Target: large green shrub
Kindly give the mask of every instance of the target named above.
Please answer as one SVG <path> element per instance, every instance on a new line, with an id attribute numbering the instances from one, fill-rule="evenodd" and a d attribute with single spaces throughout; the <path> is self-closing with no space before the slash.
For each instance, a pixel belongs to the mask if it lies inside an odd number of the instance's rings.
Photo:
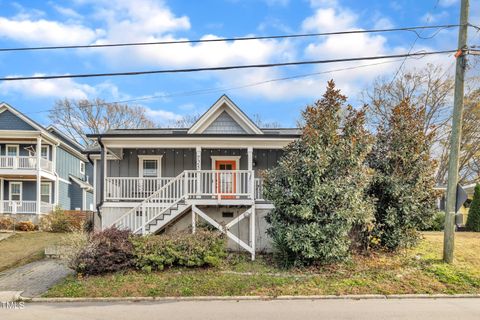
<path id="1" fill-rule="evenodd" d="M 127 230 L 120 230 L 113 227 L 91 234 L 87 239 L 87 243 L 71 260 L 70 267 L 79 273 L 89 275 L 101 274 L 106 273 L 126 270 L 134 266 L 133 253 L 133 248 L 130 237 L 132 236 L 131 232 Z"/>
<path id="2" fill-rule="evenodd" d="M 432 218 L 429 224 L 425 226 L 425 227 L 420 230 L 424 231 L 440 231 L 444 230 L 445 218 L 445 212 L 443 211 L 437 211 Z"/>
<path id="3" fill-rule="evenodd" d="M 425 133 L 424 124 L 425 110 L 409 104 L 409 100 L 405 100 L 394 108 L 389 119 L 378 127 L 375 145 L 369 157 L 369 164 L 375 171 L 370 190 L 371 195 L 376 198 L 375 227 L 373 231 L 374 236 L 379 239 L 381 246 L 389 250 L 393 250 L 414 244 L 418 239 L 419 235 L 418 231 L 427 227 L 436 211 L 434 184 L 435 163 L 430 156 L 430 147 L 432 143 L 432 135 Z"/>
<path id="4" fill-rule="evenodd" d="M 278 262 L 283 266 L 301 266 L 317 263 L 330 263 L 345 260 L 349 255 L 352 245 L 352 236 L 355 244 L 366 240 L 362 236 L 372 223 L 373 207 L 365 192 L 369 184 L 369 170 L 364 164 L 371 145 L 371 138 L 364 127 L 365 119 L 363 111 L 356 111 L 350 106 L 345 106 L 346 98 L 335 87 L 334 82 L 330 81 L 322 98 L 302 112 L 303 128 L 301 137 L 284 149 L 284 154 L 277 166 L 265 173 L 265 197 L 272 201 L 276 207 L 266 217 L 270 225 L 267 233 L 272 237 Z"/>
<path id="5" fill-rule="evenodd" d="M 213 266 L 217 266 L 226 255 L 226 240 L 224 236 L 217 231 L 198 230 L 195 234 L 183 232 L 170 235 L 154 235 L 132 238 L 133 243 L 136 267 L 146 271 L 157 270 L 162 270 L 167 267 L 178 266 L 192 267 Z"/>
<path id="6" fill-rule="evenodd" d="M 471 231 L 480 232 L 480 184 L 476 184 L 474 194 L 473 200 L 470 205 L 469 211 L 466 224 L 467 229 Z"/>

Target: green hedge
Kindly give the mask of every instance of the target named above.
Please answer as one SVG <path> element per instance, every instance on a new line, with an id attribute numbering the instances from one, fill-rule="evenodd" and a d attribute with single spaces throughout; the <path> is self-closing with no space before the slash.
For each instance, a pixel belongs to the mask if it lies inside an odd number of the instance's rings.
<path id="1" fill-rule="evenodd" d="M 135 263 L 136 267 L 145 271 L 162 270 L 167 267 L 179 266 L 190 267 L 217 266 L 226 255 L 226 238 L 218 232 L 203 230 L 199 230 L 194 234 L 183 232 L 170 235 L 152 235 L 144 237 L 137 237 L 131 238 L 134 249 Z"/>

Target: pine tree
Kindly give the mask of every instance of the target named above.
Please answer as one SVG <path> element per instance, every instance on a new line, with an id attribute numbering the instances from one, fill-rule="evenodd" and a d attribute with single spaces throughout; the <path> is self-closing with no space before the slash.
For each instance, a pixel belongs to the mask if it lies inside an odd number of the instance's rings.
<path id="1" fill-rule="evenodd" d="M 424 109 L 420 109 L 410 104 L 408 100 L 404 100 L 392 110 L 392 114 L 389 119 L 378 128 L 374 147 L 369 157 L 369 164 L 375 171 L 370 190 L 371 195 L 376 199 L 375 223 L 374 234 L 380 241 L 381 245 L 390 250 L 411 245 L 415 243 L 419 235 L 417 231 L 424 227 L 432 218 L 436 211 L 435 206 L 434 177 L 435 163 L 430 156 L 430 147 L 432 136 L 424 132 L 423 126 L 425 114 Z"/>
<path id="2" fill-rule="evenodd" d="M 474 195 L 472 203 L 471 203 L 467 219 L 466 225 L 467 229 L 471 231 L 480 232 L 480 184 L 477 184 L 475 187 Z"/>
<path id="3" fill-rule="evenodd" d="M 345 106 L 346 97 L 337 90 L 333 81 L 329 81 L 324 97 L 302 112 L 304 126 L 301 138 L 286 147 L 284 154 L 276 167 L 265 174 L 265 196 L 274 203 L 275 207 L 267 216 L 267 220 L 270 224 L 268 231 L 273 240 L 279 262 L 285 266 L 301 266 L 316 263 L 330 263 L 344 260 L 348 257 L 352 244 L 352 234 L 356 231 L 364 231 L 373 220 L 373 206 L 366 196 L 366 190 L 369 184 L 369 169 L 364 165 L 371 145 L 371 137 L 364 127 L 365 119 L 364 112 L 355 110 L 350 106 Z"/>

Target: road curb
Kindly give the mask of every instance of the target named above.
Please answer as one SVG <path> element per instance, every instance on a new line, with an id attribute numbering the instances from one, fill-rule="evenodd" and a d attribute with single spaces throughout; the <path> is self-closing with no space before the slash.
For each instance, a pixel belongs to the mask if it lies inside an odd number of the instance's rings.
<path id="1" fill-rule="evenodd" d="M 33 298 L 19 297 L 20 301 L 35 303 L 61 303 L 84 302 L 172 302 L 195 301 L 246 301 L 291 300 L 368 300 L 375 299 L 379 300 L 408 299 L 436 299 L 469 298 L 480 298 L 480 294 L 455 294 L 451 295 L 447 294 L 415 294 L 393 295 L 368 294 L 366 295 L 325 295 L 303 296 L 207 296 L 185 297 L 98 297 L 76 298 Z"/>

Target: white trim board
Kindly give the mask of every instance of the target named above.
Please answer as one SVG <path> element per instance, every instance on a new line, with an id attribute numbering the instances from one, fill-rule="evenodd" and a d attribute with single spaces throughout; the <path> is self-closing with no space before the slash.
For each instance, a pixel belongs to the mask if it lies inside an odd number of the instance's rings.
<path id="1" fill-rule="evenodd" d="M 138 163 L 138 167 L 139 177 L 144 177 L 143 174 L 143 161 L 146 160 L 156 160 L 157 162 L 157 177 L 161 177 L 162 175 L 162 161 L 163 155 L 138 155 L 139 160 Z"/>
<path id="2" fill-rule="evenodd" d="M 216 170 L 216 161 L 223 161 L 221 160 L 230 161 L 235 161 L 236 163 L 236 169 L 234 170 L 240 170 L 240 160 L 241 156 L 220 156 L 216 155 L 218 156 L 211 156 L 211 170 Z"/>

